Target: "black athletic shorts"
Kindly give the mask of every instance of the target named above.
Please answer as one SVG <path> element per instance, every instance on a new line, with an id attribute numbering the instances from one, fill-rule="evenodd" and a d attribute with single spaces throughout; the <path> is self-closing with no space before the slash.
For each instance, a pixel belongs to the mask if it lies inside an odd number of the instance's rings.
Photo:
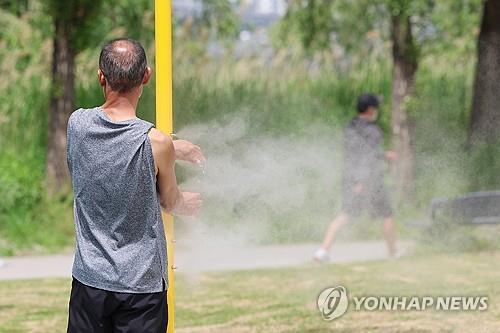
<path id="1" fill-rule="evenodd" d="M 71 293 L 69 305 L 68 333 L 165 333 L 167 328 L 168 318 L 166 292 L 152 293 L 144 293 L 138 294 L 113 292 L 95 288 L 83 284 L 73 277 Z M 165 287 L 165 281 L 163 281 L 163 290 Z"/>
<path id="2" fill-rule="evenodd" d="M 368 212 L 372 218 L 386 218 L 394 216 L 388 192 L 383 184 L 372 184 L 372 185 L 364 186 L 362 193 L 354 193 L 354 185 L 350 186 L 344 186 L 342 193 L 342 206 L 341 210 L 345 213 L 351 216 L 358 216 L 363 212 Z"/>

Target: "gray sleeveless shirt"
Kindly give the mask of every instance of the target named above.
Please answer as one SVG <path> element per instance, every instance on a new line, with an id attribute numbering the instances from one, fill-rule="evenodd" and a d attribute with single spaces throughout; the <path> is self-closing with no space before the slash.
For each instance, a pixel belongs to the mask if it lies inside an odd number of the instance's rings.
<path id="1" fill-rule="evenodd" d="M 76 232 L 76 250 L 72 272 L 73 276 L 82 283 L 97 288 L 116 292 L 139 293 L 150 293 L 164 291 L 162 283 L 163 277 L 168 287 L 167 272 L 166 242 L 161 214 L 159 195 L 156 186 L 156 178 L 151 144 L 147 132 L 155 125 L 139 118 L 122 121 L 112 121 L 99 106 L 92 109 L 80 109 L 72 113 L 68 121 L 67 134 L 67 161 L 72 180 L 74 195 L 74 221 Z"/>

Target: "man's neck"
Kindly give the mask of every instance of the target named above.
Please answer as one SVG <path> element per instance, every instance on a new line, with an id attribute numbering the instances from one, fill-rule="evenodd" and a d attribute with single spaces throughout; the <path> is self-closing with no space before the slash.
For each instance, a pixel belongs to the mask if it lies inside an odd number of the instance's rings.
<path id="1" fill-rule="evenodd" d="M 105 103 L 101 106 L 104 111 L 114 120 L 118 121 L 125 120 L 136 117 L 136 111 L 138 100 L 134 93 L 125 94 L 121 94 L 116 92 L 106 92 L 106 99 Z"/>
<path id="2" fill-rule="evenodd" d="M 360 113 L 359 115 L 359 119 L 360 118 L 367 121 L 371 122 L 373 121 L 372 119 L 372 115 L 363 113 Z"/>

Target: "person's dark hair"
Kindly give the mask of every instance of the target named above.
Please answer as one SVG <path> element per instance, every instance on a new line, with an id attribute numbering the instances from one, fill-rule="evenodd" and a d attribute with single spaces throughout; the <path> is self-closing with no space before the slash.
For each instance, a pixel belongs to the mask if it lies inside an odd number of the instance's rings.
<path id="1" fill-rule="evenodd" d="M 122 93 L 128 92 L 142 83 L 147 67 L 147 60 L 145 51 L 141 44 L 135 40 L 124 38 L 118 38 L 110 41 L 104 45 L 101 51 L 99 61 L 99 66 L 112 90 Z"/>
<path id="2" fill-rule="evenodd" d="M 365 93 L 358 98 L 357 103 L 357 109 L 359 113 L 362 113 L 366 111 L 369 107 L 373 107 L 378 108 L 379 106 L 379 98 L 375 95 L 371 93 Z"/>

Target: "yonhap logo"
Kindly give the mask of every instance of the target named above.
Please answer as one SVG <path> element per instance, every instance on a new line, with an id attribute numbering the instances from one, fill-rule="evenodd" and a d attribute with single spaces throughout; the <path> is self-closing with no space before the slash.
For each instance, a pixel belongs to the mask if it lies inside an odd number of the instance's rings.
<path id="1" fill-rule="evenodd" d="M 318 296 L 317 300 L 317 304 L 318 308 L 321 313 L 324 320 L 330 321 L 337 318 L 341 316 L 346 312 L 348 307 L 348 303 L 347 290 L 342 286 L 338 286 L 336 287 L 330 287 L 323 290 Z"/>
<path id="2" fill-rule="evenodd" d="M 351 311 L 422 311 L 430 310 L 441 311 L 465 311 L 480 312 L 488 310 L 488 296 L 461 295 L 447 296 L 431 296 L 427 295 L 421 296 L 356 296 L 351 294 L 351 300 L 353 304 Z M 324 320 L 330 321 L 340 317 L 346 313 L 349 305 L 349 301 L 346 288 L 342 286 L 328 287 L 321 291 L 317 298 L 317 306 Z"/>

